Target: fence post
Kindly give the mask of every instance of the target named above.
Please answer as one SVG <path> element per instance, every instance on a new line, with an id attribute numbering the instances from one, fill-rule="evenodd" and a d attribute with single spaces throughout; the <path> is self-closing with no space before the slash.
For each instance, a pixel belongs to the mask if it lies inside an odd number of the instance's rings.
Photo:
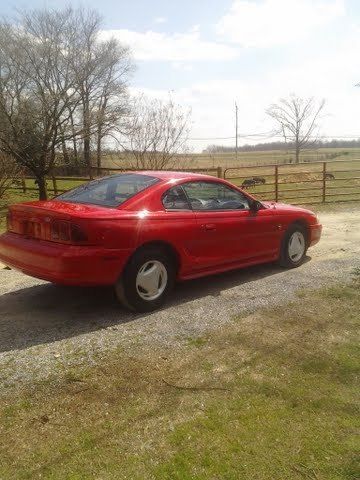
<path id="1" fill-rule="evenodd" d="M 278 190 L 278 165 L 275 165 L 275 202 L 278 202 L 279 193 Z"/>
<path id="2" fill-rule="evenodd" d="M 218 166 L 217 169 L 217 177 L 219 178 L 223 178 L 222 169 L 222 167 Z"/>
<path id="3" fill-rule="evenodd" d="M 26 183 L 25 178 L 26 177 L 22 176 L 21 181 L 22 185 L 23 193 L 26 193 L 27 189 L 26 188 Z"/>
<path id="4" fill-rule="evenodd" d="M 52 176 L 53 188 L 55 195 L 59 194 L 58 193 L 56 178 L 55 176 Z"/>
<path id="5" fill-rule="evenodd" d="M 327 165 L 326 162 L 323 162 L 323 174 L 322 196 L 322 203 L 325 203 L 326 201 L 326 170 Z"/>

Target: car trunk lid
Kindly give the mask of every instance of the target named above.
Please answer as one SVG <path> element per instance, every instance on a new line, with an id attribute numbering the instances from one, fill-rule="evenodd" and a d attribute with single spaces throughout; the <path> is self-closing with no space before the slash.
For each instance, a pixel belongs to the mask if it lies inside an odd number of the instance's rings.
<path id="1" fill-rule="evenodd" d="M 8 219 L 8 231 L 21 235 L 27 238 L 65 243 L 75 243 L 75 244 L 91 242 L 86 231 L 89 219 L 110 218 L 121 216 L 121 212 L 117 209 L 107 208 L 90 205 L 78 204 L 52 200 L 48 201 L 29 202 L 13 205 L 9 208 Z"/>

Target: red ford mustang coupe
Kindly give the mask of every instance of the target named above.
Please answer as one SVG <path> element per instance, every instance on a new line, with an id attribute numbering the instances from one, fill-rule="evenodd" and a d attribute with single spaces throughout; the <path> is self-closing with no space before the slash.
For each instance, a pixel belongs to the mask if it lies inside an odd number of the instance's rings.
<path id="1" fill-rule="evenodd" d="M 286 267 L 296 267 L 301 264 L 308 248 L 319 241 L 322 229 L 315 214 L 308 210 L 288 205 L 257 201 L 252 196 L 226 181 L 209 176 L 189 173 L 144 171 L 110 176 L 84 184 L 49 201 L 34 201 L 11 206 L 8 213 L 7 232 L 0 237 L 0 260 L 7 265 L 32 276 L 58 284 L 75 285 L 114 285 L 118 298 L 126 307 L 139 311 L 150 311 L 159 307 L 167 297 L 176 280 L 185 280 L 256 264 L 275 261 Z"/>

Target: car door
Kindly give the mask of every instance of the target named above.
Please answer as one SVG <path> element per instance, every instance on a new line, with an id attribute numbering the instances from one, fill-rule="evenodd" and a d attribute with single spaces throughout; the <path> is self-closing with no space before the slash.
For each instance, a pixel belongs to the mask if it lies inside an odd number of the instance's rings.
<path id="1" fill-rule="evenodd" d="M 197 243 L 198 231 L 198 227 L 195 213 L 192 209 L 187 197 L 181 186 L 173 186 L 164 192 L 162 196 L 162 204 L 166 212 L 166 239 L 172 243 L 177 249 L 181 256 L 181 274 L 186 275 L 193 271 L 198 270 Z"/>
<path id="2" fill-rule="evenodd" d="M 215 181 L 201 181 L 184 183 L 182 186 L 196 215 L 198 237 L 193 248 L 200 264 L 206 267 L 241 261 L 247 261 L 264 258 L 265 259 L 277 252 L 279 243 L 279 234 L 276 224 L 275 218 L 270 209 L 263 209 L 256 212 L 250 209 L 250 199 L 240 191 L 230 187 L 221 182 Z"/>

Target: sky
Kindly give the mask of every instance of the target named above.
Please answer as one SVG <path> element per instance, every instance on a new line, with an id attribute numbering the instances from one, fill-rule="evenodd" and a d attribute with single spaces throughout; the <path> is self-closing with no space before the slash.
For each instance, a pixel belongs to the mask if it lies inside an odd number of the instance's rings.
<path id="1" fill-rule="evenodd" d="M 266 109 L 281 98 L 294 94 L 327 101 L 319 122 L 319 134 L 325 137 L 360 137 L 360 87 L 355 86 L 360 80 L 360 1 L 356 0 L 96 0 L 77 2 L 58 0 L 3 0 L 0 4 L 0 15 L 11 17 L 21 8 L 60 8 L 68 5 L 89 7 L 97 10 L 103 17 L 102 37 L 114 36 L 130 47 L 137 67 L 130 82 L 132 94 L 142 92 L 152 97 L 166 99 L 170 97 L 185 109 L 191 109 L 191 136 L 190 146 L 193 151 L 199 151 L 210 144 L 233 145 L 235 132 L 235 101 L 238 106 L 240 144 L 273 140 L 269 132 L 274 130 L 274 123 L 265 113 Z"/>

